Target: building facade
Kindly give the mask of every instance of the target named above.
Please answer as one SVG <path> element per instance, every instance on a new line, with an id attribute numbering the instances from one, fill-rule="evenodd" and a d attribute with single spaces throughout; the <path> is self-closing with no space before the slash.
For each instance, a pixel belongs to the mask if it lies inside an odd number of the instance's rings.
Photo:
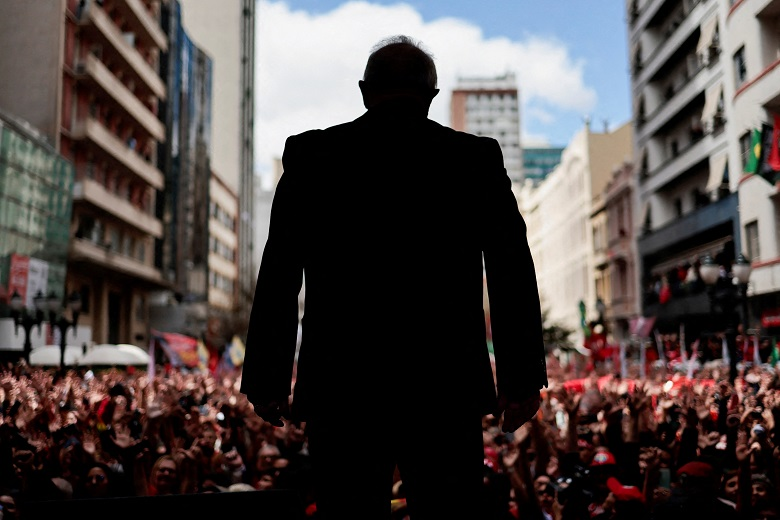
<path id="1" fill-rule="evenodd" d="M 452 92 L 450 122 L 453 129 L 479 135 L 488 136 L 496 139 L 501 147 L 508 175 L 514 183 L 522 183 L 524 171 L 523 155 L 521 145 L 519 97 L 515 74 L 509 73 L 503 76 L 492 78 L 459 78 L 456 87 Z"/>
<path id="2" fill-rule="evenodd" d="M 683 323 L 690 336 L 713 331 L 723 325 L 713 321 L 710 300 L 697 270 L 708 255 L 728 272 L 741 252 L 750 256 L 745 238 L 754 231 L 757 248 L 760 227 L 763 248 L 751 281 L 750 292 L 774 293 L 767 279 L 774 259 L 778 256 L 772 183 L 745 172 L 752 128 L 771 122 L 771 113 L 778 107 L 778 17 L 780 2 L 761 0 L 676 1 L 664 0 L 636 0 L 628 4 L 632 96 L 634 100 L 635 150 L 637 185 L 638 279 L 642 289 L 642 314 L 655 317 L 660 332 L 676 332 Z M 740 317 L 748 328 L 755 325 L 749 313 Z"/>
<path id="3" fill-rule="evenodd" d="M 257 266 L 254 260 L 255 239 L 254 166 L 254 98 L 256 1 L 252 0 L 232 0 L 220 2 L 218 6 L 211 0 L 181 0 L 183 25 L 194 42 L 213 59 L 213 113 L 211 134 L 212 150 L 211 166 L 213 172 L 227 188 L 239 196 L 237 259 L 238 273 L 234 310 L 239 331 L 247 328 L 240 323 L 247 323 L 256 282 Z"/>
<path id="4" fill-rule="evenodd" d="M 81 292 L 83 304 L 80 323 L 91 328 L 92 338 L 99 343 L 144 343 L 148 326 L 148 293 L 166 285 L 159 269 L 154 264 L 154 240 L 163 237 L 163 225 L 155 213 L 157 195 L 164 187 L 164 176 L 157 166 L 157 144 L 165 139 L 165 128 L 157 117 L 158 103 L 167 97 L 166 87 L 158 72 L 159 53 L 167 48 L 167 41 L 159 22 L 160 7 L 157 1 L 122 0 L 34 2 L 11 0 L 4 2 L 4 15 L 0 19 L 0 38 L 8 49 L 24 49 L 23 53 L 4 52 L 0 58 L 0 108 L 26 121 L 41 132 L 56 151 L 75 167 L 75 181 L 72 186 L 73 206 L 65 290 Z"/>
<path id="5" fill-rule="evenodd" d="M 608 286 L 603 291 L 606 308 L 606 325 L 608 336 L 617 342 L 631 339 L 631 321 L 641 315 L 640 301 L 637 283 L 637 257 L 635 228 L 633 220 L 636 185 L 633 162 L 627 161 L 615 170 L 603 193 L 606 216 L 606 226 L 603 232 L 606 248 L 601 265 L 604 271 L 602 278 Z"/>
<path id="6" fill-rule="evenodd" d="M 777 216 L 780 212 L 778 185 L 780 170 L 780 157 L 771 155 L 772 147 L 777 151 L 780 120 L 780 0 L 768 1 L 745 0 L 738 2 L 723 2 L 718 16 L 726 37 L 722 41 L 724 66 L 727 70 L 723 81 L 732 85 L 729 87 L 731 111 L 727 123 L 729 167 L 743 173 L 738 178 L 738 194 L 742 251 L 753 263 L 748 293 L 750 301 L 747 320 L 754 327 L 761 327 L 769 336 L 780 333 L 780 232 Z M 753 136 L 760 130 L 762 144 L 760 157 L 751 165 L 751 152 L 754 148 Z"/>
<path id="7" fill-rule="evenodd" d="M 46 296 L 53 294 L 61 298 L 66 296 L 67 259 L 70 236 L 74 166 L 62 157 L 40 134 L 23 122 L 0 114 L 0 209 L 0 301 L 4 304 L 12 294 L 18 294 L 28 309 L 34 309 L 34 297 L 39 293 Z M 0 359 L 9 360 L 3 354 L 6 350 L 16 355 L 22 351 L 24 333 L 20 328 L 17 332 L 4 307 L 0 317 Z M 34 347 L 46 344 L 46 330 L 31 330 L 30 338 Z"/>
<path id="8" fill-rule="evenodd" d="M 564 147 L 525 147 L 522 149 L 523 167 L 523 179 L 537 185 L 547 177 L 561 161 L 561 157 Z"/>
<path id="9" fill-rule="evenodd" d="M 562 153 L 560 164 L 537 186 L 527 183 L 517 192 L 520 210 L 526 221 L 529 244 L 534 259 L 543 310 L 547 311 L 548 320 L 574 331 L 571 340 L 577 345 L 582 345 L 584 337 L 579 302 L 585 303 L 587 321 L 597 320 L 596 302 L 599 297 L 606 299 L 610 288 L 602 273 L 599 284 L 594 282 L 599 274 L 597 267 L 605 261 L 607 244 L 604 230 L 607 218 L 603 195 L 615 169 L 623 164 L 630 155 L 632 144 L 632 126 L 627 123 L 611 132 L 593 133 L 587 125 L 573 137 Z M 601 254 L 597 256 L 597 240 Z"/>

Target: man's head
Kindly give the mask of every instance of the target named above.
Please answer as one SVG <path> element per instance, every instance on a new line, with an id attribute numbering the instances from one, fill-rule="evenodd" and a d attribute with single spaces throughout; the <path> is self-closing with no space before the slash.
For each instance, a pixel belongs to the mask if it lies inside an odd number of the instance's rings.
<path id="1" fill-rule="evenodd" d="M 366 108 L 370 108 L 389 100 L 404 99 L 414 101 L 427 111 L 431 102 L 438 92 L 436 68 L 432 56 L 421 48 L 421 44 L 406 36 L 401 35 L 384 39 L 374 46 L 368 59 L 363 78 L 359 83 Z"/>

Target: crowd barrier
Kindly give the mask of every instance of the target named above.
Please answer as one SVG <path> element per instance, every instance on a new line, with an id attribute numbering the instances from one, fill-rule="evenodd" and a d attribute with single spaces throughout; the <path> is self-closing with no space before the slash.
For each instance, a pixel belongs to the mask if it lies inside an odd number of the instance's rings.
<path id="1" fill-rule="evenodd" d="M 44 501 L 27 503 L 20 516 L 20 520 L 50 520 L 54 518 L 109 518 L 113 520 L 166 520 L 190 518 L 211 518 L 222 519 L 246 515 L 251 518 L 260 518 L 264 520 L 304 520 L 305 517 L 299 495 L 295 491 L 281 490 L 262 490 L 178 495 L 110 498 L 106 499 L 75 499 L 60 501 Z"/>

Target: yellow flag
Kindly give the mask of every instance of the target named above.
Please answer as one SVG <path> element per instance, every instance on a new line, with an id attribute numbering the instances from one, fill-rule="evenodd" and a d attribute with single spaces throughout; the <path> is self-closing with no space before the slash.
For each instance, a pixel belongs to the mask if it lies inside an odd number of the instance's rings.
<path id="1" fill-rule="evenodd" d="M 197 345 L 198 359 L 199 362 L 198 365 L 201 370 L 207 370 L 210 356 L 207 348 L 202 340 L 198 339 Z"/>
<path id="2" fill-rule="evenodd" d="M 242 365 L 244 360 L 245 352 L 245 346 L 242 341 L 237 335 L 232 338 L 232 348 L 230 348 L 230 356 L 233 366 L 237 367 Z"/>

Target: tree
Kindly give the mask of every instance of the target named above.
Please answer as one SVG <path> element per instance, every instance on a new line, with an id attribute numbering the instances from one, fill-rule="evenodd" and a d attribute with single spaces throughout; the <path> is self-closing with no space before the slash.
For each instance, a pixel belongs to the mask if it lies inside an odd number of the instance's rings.
<path id="1" fill-rule="evenodd" d="M 543 337 L 545 348 L 545 352 L 549 354 L 558 349 L 562 351 L 572 351 L 576 350 L 569 338 L 573 331 L 558 323 L 550 322 L 548 309 L 542 309 L 543 331 Z"/>

